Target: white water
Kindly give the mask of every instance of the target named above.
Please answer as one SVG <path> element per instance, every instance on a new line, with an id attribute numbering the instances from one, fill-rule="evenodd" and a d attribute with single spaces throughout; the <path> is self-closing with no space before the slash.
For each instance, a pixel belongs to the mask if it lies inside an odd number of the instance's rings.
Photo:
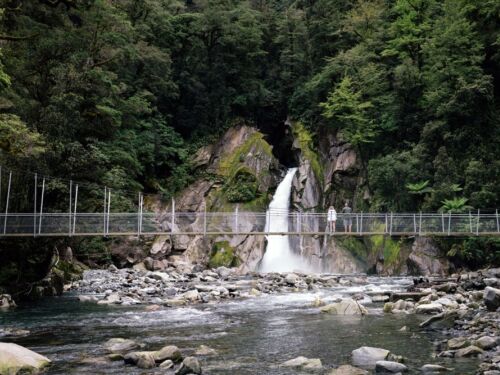
<path id="1" fill-rule="evenodd" d="M 266 251 L 261 264 L 260 272 L 286 272 L 297 271 L 308 272 L 310 271 L 308 263 L 298 255 L 294 253 L 291 249 L 288 235 L 267 235 L 267 242 L 268 240 Z M 298 168 L 292 168 L 287 171 L 286 176 L 279 185 L 269 206 L 266 224 L 266 230 L 270 232 L 288 232 L 288 218 L 290 197 L 293 178 Z"/>

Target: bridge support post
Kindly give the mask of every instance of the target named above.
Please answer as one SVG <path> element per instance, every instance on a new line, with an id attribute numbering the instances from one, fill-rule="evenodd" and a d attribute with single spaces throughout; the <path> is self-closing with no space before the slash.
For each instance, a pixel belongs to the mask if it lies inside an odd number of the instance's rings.
<path id="1" fill-rule="evenodd" d="M 36 218 L 37 212 L 37 193 L 38 183 L 37 179 L 38 177 L 36 172 L 34 175 L 34 202 L 33 221 L 33 234 L 34 238 L 36 235 L 36 226 L 37 222 Z"/>
<path id="2" fill-rule="evenodd" d="M 138 193 L 138 217 L 137 228 L 138 238 L 140 237 L 142 230 L 142 225 L 143 205 L 143 197 L 141 193 Z"/>
<path id="3" fill-rule="evenodd" d="M 72 232 L 72 196 L 73 184 L 72 180 L 70 180 L 69 187 L 69 203 L 68 222 L 68 236 L 70 236 L 71 238 Z"/>
<path id="4" fill-rule="evenodd" d="M 385 215 L 385 228 L 384 232 L 387 233 L 388 233 L 389 229 L 388 231 L 388 216 L 386 212 Z"/>
<path id="5" fill-rule="evenodd" d="M 207 231 L 207 211 L 206 202 L 205 200 L 204 207 L 203 225 L 203 235 L 205 238 Z"/>
<path id="6" fill-rule="evenodd" d="M 110 210 L 111 193 L 111 189 L 108 189 L 108 193 L 107 210 L 106 230 L 106 235 L 109 235 L 109 228 Z"/>
<path id="7" fill-rule="evenodd" d="M 470 232 L 472 235 L 473 231 L 472 216 L 470 209 L 469 212 L 469 220 Z"/>
<path id="8" fill-rule="evenodd" d="M 451 225 L 451 213 L 449 213 L 448 222 L 448 236 L 450 235 Z"/>
<path id="9" fill-rule="evenodd" d="M 360 231 L 359 231 L 362 236 L 363 230 L 363 212 L 361 212 L 360 219 Z"/>
<path id="10" fill-rule="evenodd" d="M 234 224 L 233 233 L 237 233 L 238 231 L 238 227 L 239 223 L 238 222 L 239 206 L 237 204 L 235 209 L 234 216 Z"/>
<path id="11" fill-rule="evenodd" d="M 73 224 L 72 233 L 75 234 L 76 222 L 77 209 L 78 193 L 79 186 L 76 183 L 75 192 L 74 208 L 73 213 Z"/>
<path id="12" fill-rule="evenodd" d="M 40 204 L 40 211 L 39 215 L 40 215 L 39 219 L 38 234 L 41 234 L 42 221 L 43 215 L 43 206 L 44 200 L 45 182 L 45 176 L 42 181 L 41 201 Z"/>
<path id="13" fill-rule="evenodd" d="M 496 209 L 496 216 L 497 232 L 499 232 L 500 234 L 500 223 L 499 218 L 498 209 Z"/>
<path id="14" fill-rule="evenodd" d="M 419 236 L 421 235 L 422 229 L 422 213 L 420 210 L 419 217 Z"/>
<path id="15" fill-rule="evenodd" d="M 417 233 L 416 218 L 416 214 L 413 214 L 413 223 L 414 231 L 415 235 Z"/>
<path id="16" fill-rule="evenodd" d="M 268 236 L 270 232 L 271 220 L 271 212 L 269 208 L 266 213 L 267 218 L 266 219 L 267 228 L 265 228 Z"/>
<path id="17" fill-rule="evenodd" d="M 445 233 L 445 228 L 444 217 L 444 213 L 441 213 L 441 219 L 442 233 Z"/>
<path id="18" fill-rule="evenodd" d="M 8 215 L 9 204 L 11 185 L 12 175 L 12 171 L 10 171 L 9 175 L 7 192 L 6 203 L 5 213 L 4 224 L 3 233 L 6 234 L 7 223 Z"/>
<path id="19" fill-rule="evenodd" d="M 104 187 L 104 195 L 103 212 L 103 236 L 106 236 L 106 219 L 107 195 L 107 187 Z"/>
<path id="20" fill-rule="evenodd" d="M 175 200 L 176 199 L 172 198 L 171 205 L 171 233 L 173 234 L 175 231 L 174 226 L 175 228 Z"/>
<path id="21" fill-rule="evenodd" d="M 480 209 L 478 209 L 477 218 L 476 232 L 476 236 L 480 235 L 479 234 L 479 229 L 480 213 Z"/>
<path id="22" fill-rule="evenodd" d="M 392 236 L 393 226 L 393 214 L 391 211 L 390 216 L 390 236 Z"/>

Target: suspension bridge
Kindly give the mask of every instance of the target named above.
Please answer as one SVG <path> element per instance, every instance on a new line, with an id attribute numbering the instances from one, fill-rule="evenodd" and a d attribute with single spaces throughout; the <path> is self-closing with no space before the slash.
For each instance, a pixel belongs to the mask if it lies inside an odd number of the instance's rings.
<path id="1" fill-rule="evenodd" d="M 330 230 L 326 212 L 281 212 L 277 209 L 264 212 L 250 212 L 236 208 L 233 212 L 213 212 L 204 210 L 197 212 L 178 212 L 173 199 L 166 209 L 147 212 L 142 192 L 125 192 L 89 184 L 78 184 L 73 181 L 44 176 L 29 172 L 3 172 L 0 166 L 0 237 L 101 236 L 105 237 L 171 235 L 198 236 L 223 235 L 232 236 L 240 235 L 357 236 L 383 235 L 396 236 L 435 236 L 454 237 L 477 236 L 500 236 L 500 224 L 498 210 L 480 211 L 464 213 L 364 213 L 338 214 L 334 232 Z M 288 220 L 287 232 L 272 230 L 272 220 Z M 31 207 L 28 213 L 26 207 Z"/>

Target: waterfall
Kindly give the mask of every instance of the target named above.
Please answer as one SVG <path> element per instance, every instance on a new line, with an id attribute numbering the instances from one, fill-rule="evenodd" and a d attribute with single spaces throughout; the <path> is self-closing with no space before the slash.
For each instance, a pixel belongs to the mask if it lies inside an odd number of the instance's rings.
<path id="1" fill-rule="evenodd" d="M 307 272 L 309 268 L 308 262 L 304 260 L 298 255 L 294 253 L 291 249 L 288 235 L 273 235 L 271 234 L 267 236 L 267 248 L 261 264 L 260 272 L 288 272 L 296 270 Z M 293 178 L 298 168 L 290 168 L 285 177 L 278 187 L 268 208 L 266 224 L 266 230 L 270 232 L 288 232 L 288 220 L 290 196 Z"/>

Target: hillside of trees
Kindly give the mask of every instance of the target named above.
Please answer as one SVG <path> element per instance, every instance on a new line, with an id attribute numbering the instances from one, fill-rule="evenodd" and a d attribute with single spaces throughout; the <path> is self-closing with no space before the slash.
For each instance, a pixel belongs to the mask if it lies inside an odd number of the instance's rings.
<path id="1" fill-rule="evenodd" d="M 268 132 L 282 125 L 287 116 L 302 122 L 314 135 L 322 128 L 338 129 L 365 159 L 372 197 L 370 210 L 436 210 L 493 209 L 499 206 L 500 183 L 500 2 L 496 0 L 247 0 L 3 0 L 1 4 L 0 137 L 0 164 L 6 168 L 39 171 L 52 175 L 120 189 L 171 194 L 190 182 L 189 155 L 198 147 L 242 120 Z"/>

